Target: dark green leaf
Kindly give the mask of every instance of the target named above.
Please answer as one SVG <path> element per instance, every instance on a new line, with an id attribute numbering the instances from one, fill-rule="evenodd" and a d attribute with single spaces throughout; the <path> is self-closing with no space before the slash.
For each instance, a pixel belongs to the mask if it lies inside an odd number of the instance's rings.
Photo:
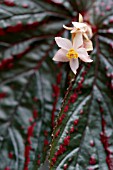
<path id="1" fill-rule="evenodd" d="M 113 154 L 112 150 L 113 146 L 113 112 L 112 108 L 113 102 L 113 55 L 112 40 L 113 36 L 112 29 L 112 24 L 113 12 L 110 6 L 113 1 L 106 2 L 100 1 L 102 2 L 95 3 L 93 9 L 90 9 L 91 16 L 90 16 L 93 28 L 95 32 L 93 38 L 94 50 L 91 55 L 94 61 L 94 62 L 82 68 L 75 81 L 72 87 L 72 92 L 70 86 L 65 97 L 65 99 L 61 108 L 53 134 L 53 139 L 51 144 L 50 157 L 50 169 L 53 170 L 67 169 L 72 170 L 98 170 L 112 170 L 113 164 L 112 158 Z"/>

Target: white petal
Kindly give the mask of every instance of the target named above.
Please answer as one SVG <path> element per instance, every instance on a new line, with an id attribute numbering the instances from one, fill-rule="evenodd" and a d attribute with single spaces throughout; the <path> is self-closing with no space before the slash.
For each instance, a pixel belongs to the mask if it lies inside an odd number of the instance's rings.
<path id="1" fill-rule="evenodd" d="M 67 29 L 68 30 L 72 30 L 74 28 L 72 27 L 68 27 L 64 25 L 63 24 L 63 28 Z"/>
<path id="2" fill-rule="evenodd" d="M 85 33 L 83 33 L 84 38 L 87 40 L 89 40 L 88 35 Z"/>
<path id="3" fill-rule="evenodd" d="M 88 51 L 92 51 L 93 50 L 93 46 L 92 41 L 88 39 L 89 40 L 84 40 L 84 48 Z"/>
<path id="4" fill-rule="evenodd" d="M 85 48 L 82 47 L 82 48 L 77 49 L 77 51 L 79 55 L 84 54 L 82 55 L 88 56 L 88 54 Z"/>
<path id="5" fill-rule="evenodd" d="M 89 38 L 91 38 L 93 34 L 92 31 L 91 27 L 87 24 L 87 33 Z"/>
<path id="6" fill-rule="evenodd" d="M 55 37 L 55 40 L 58 46 L 68 51 L 71 47 L 72 49 L 72 45 L 71 41 L 65 38 L 59 37 Z"/>
<path id="7" fill-rule="evenodd" d="M 75 26 L 74 27 L 82 29 L 80 28 L 86 28 L 88 26 L 84 23 L 74 22 L 71 23 Z"/>
<path id="8" fill-rule="evenodd" d="M 54 61 L 64 62 L 68 62 L 69 60 L 66 56 L 67 51 L 63 49 L 59 49 L 53 58 Z"/>
<path id="9" fill-rule="evenodd" d="M 79 12 L 79 22 L 82 23 L 83 21 L 83 17 Z"/>
<path id="10" fill-rule="evenodd" d="M 73 48 L 76 50 L 81 46 L 83 45 L 83 38 L 82 33 L 77 33 L 74 38 L 73 41 Z"/>
<path id="11" fill-rule="evenodd" d="M 87 62 L 92 62 L 94 60 L 90 59 L 90 58 L 85 48 L 79 48 L 77 51 L 79 55 L 79 57 L 82 61 Z"/>
<path id="12" fill-rule="evenodd" d="M 76 59 L 71 59 L 70 62 L 70 67 L 71 69 L 74 73 L 75 75 L 76 73 L 77 68 L 78 70 L 79 64 L 78 58 Z"/>
<path id="13" fill-rule="evenodd" d="M 73 27 L 73 30 L 72 28 L 71 33 L 77 33 L 78 32 L 77 28 Z M 80 32 L 80 31 L 79 30 L 79 32 Z"/>

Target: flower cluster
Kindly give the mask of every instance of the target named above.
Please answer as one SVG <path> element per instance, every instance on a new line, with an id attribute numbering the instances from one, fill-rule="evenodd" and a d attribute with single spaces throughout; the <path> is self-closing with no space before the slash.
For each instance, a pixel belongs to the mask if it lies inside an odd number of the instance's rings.
<path id="1" fill-rule="evenodd" d="M 65 62 L 69 62 L 71 70 L 76 74 L 77 70 L 79 66 L 79 63 L 78 58 L 85 62 L 91 62 L 93 61 L 88 54 L 87 51 L 92 51 L 93 49 L 92 41 L 90 39 L 92 36 L 92 30 L 90 26 L 86 23 L 83 23 L 83 18 L 81 14 L 79 14 L 79 22 L 72 22 L 73 26 L 74 27 L 68 27 L 64 25 L 62 26 L 66 29 L 71 31 L 72 37 L 72 41 L 69 40 L 65 38 L 59 37 L 55 37 L 55 40 L 57 44 L 60 48 L 55 55 L 53 59 L 54 61 Z"/>

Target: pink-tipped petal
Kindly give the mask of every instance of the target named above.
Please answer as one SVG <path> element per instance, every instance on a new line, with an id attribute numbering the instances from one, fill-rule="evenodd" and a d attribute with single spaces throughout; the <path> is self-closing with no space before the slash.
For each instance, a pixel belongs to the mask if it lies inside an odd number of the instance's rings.
<path id="1" fill-rule="evenodd" d="M 72 49 L 72 45 L 71 41 L 65 38 L 59 37 L 55 37 L 55 40 L 58 46 L 68 51 L 71 47 Z"/>
<path id="2" fill-rule="evenodd" d="M 92 51 L 93 50 L 93 46 L 92 41 L 88 39 L 89 40 L 84 40 L 84 48 L 88 51 Z"/>
<path id="3" fill-rule="evenodd" d="M 79 57 L 82 61 L 87 62 L 92 62 L 94 60 L 90 59 L 90 57 L 87 52 L 85 48 L 79 48 L 77 51 L 79 55 Z"/>
<path id="4" fill-rule="evenodd" d="M 71 59 L 70 62 L 70 67 L 74 74 L 76 74 L 77 70 L 76 72 L 77 68 L 78 70 L 79 64 L 78 58 L 76 59 Z"/>
<path id="5" fill-rule="evenodd" d="M 54 61 L 64 62 L 68 62 L 69 60 L 66 56 L 67 51 L 63 49 L 59 49 L 53 58 Z"/>
<path id="6" fill-rule="evenodd" d="M 83 38 L 82 33 L 77 33 L 74 38 L 73 41 L 73 48 L 76 50 L 81 46 L 83 45 Z"/>

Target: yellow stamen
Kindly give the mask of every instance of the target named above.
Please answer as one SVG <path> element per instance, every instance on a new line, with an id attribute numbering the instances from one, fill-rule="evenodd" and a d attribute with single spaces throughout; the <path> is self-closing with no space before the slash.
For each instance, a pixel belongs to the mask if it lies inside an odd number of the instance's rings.
<path id="1" fill-rule="evenodd" d="M 72 48 L 67 52 L 66 57 L 69 59 L 75 58 L 74 59 L 78 58 L 78 53 Z"/>

